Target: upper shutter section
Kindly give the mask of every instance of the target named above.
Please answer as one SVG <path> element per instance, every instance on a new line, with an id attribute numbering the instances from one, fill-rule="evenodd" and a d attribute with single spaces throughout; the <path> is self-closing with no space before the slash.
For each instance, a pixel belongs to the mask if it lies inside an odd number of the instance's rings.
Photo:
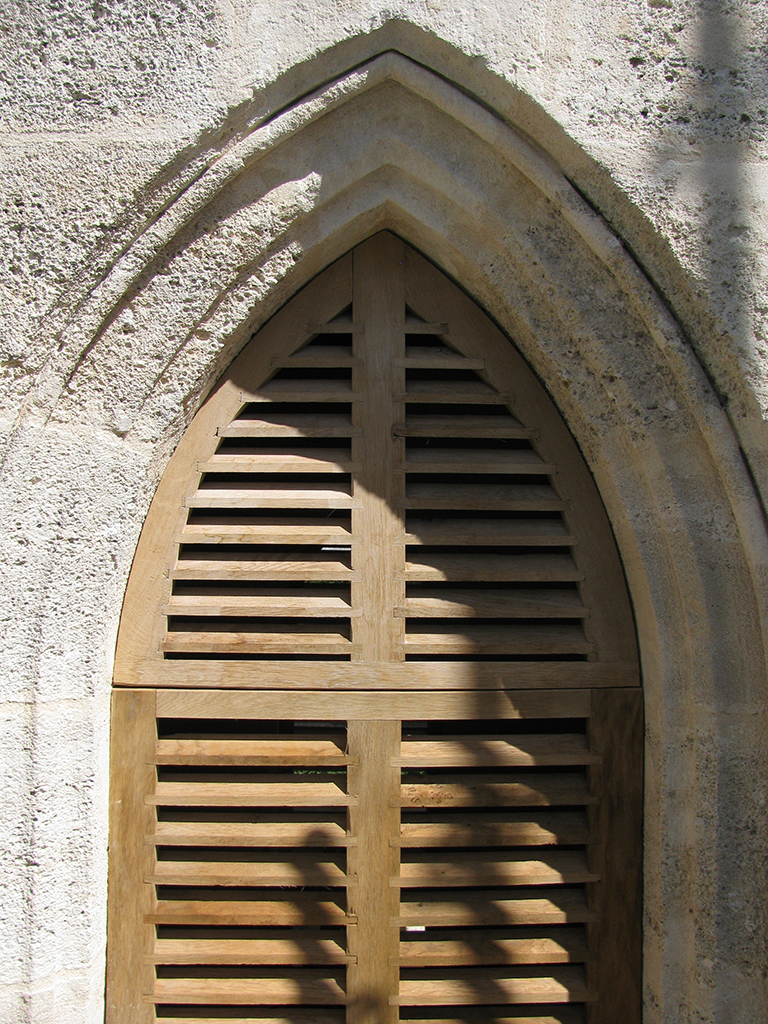
<path id="1" fill-rule="evenodd" d="M 436 268 L 394 236 L 385 232 L 358 246 L 308 285 L 254 337 L 194 419 L 165 472 L 142 533 L 122 616 L 115 675 L 117 685 L 330 688 L 451 689 L 541 686 L 637 685 L 637 670 L 631 614 L 613 537 L 589 471 L 554 405 L 516 350 L 480 310 Z"/>

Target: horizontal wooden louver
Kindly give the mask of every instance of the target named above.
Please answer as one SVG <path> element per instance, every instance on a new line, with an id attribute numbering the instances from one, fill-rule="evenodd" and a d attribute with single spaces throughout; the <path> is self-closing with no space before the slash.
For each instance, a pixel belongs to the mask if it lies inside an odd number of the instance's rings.
<path id="1" fill-rule="evenodd" d="M 587 846 L 592 840 L 587 809 L 595 803 L 586 769 L 598 759 L 589 750 L 584 720 L 557 722 L 528 721 L 524 730 L 508 722 L 409 723 L 404 726 L 401 753 L 401 826 L 399 1000 L 401 1020 L 462 1019 L 467 1007 L 482 1007 L 487 1021 L 515 1017 L 520 1006 L 536 1007 L 536 1018 L 583 1020 L 584 1005 L 591 1000 L 585 967 L 590 952 L 586 927 L 593 918 L 586 888 L 599 880 L 588 864 Z M 563 1004 L 569 1004 L 580 1015 L 559 1016 Z"/>
<path id="2" fill-rule="evenodd" d="M 350 584 L 356 577 L 351 564 L 352 475 L 358 467 L 352 461 L 351 444 L 360 431 L 352 422 L 352 354 L 350 317 L 342 316 L 318 329 L 324 332 L 297 353 L 272 360 L 277 371 L 268 382 L 242 397 L 246 401 L 236 419 L 220 427 L 215 453 L 199 464 L 200 484 L 185 502 L 190 511 L 179 539 L 179 555 L 171 572 L 172 594 L 164 609 L 169 626 L 161 647 L 167 657 L 222 658 L 286 658 L 347 660 L 357 649 L 352 638 Z"/>
<path id="3" fill-rule="evenodd" d="M 576 585 L 585 577 L 570 552 L 576 542 L 561 514 L 567 506 L 553 484 L 557 466 L 541 457 L 534 447 L 536 432 L 509 414 L 510 398 L 479 378 L 485 362 L 461 355 L 451 344 L 447 325 L 434 325 L 445 334 L 405 333 L 405 422 L 394 431 L 405 438 L 405 529 L 401 542 L 406 545 L 405 602 L 395 613 L 406 619 L 405 650 L 407 660 L 461 659 L 492 660 L 585 658 L 594 650 L 581 625 L 586 612 Z M 411 314 L 406 323 L 406 333 L 421 322 Z"/>
<path id="4" fill-rule="evenodd" d="M 156 934 L 151 957 L 156 977 L 150 997 L 159 1020 L 230 1021 L 234 1015 L 248 1019 L 323 1020 L 340 1024 L 345 1018 L 347 950 L 346 865 L 348 793 L 347 779 L 346 728 L 338 723 L 159 721 L 155 756 L 156 782 L 146 801 L 154 810 L 154 829 L 146 838 L 155 851 L 154 871 L 146 880 L 155 889 L 155 905 L 145 919 Z"/>

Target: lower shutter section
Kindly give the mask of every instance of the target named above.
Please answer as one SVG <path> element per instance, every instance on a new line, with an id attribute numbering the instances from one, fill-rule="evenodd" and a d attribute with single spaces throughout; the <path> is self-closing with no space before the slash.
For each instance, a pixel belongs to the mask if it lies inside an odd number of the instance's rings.
<path id="1" fill-rule="evenodd" d="M 589 751 L 585 720 L 535 721 L 408 723 L 404 728 L 400 761 L 403 769 L 401 793 L 402 820 L 400 987 L 401 1020 L 502 1020 L 522 1014 L 522 1019 L 585 1020 L 584 1005 L 592 999 L 585 968 L 589 957 L 587 925 L 593 918 L 587 889 L 600 880 L 588 865 L 587 846 L 596 838 L 590 831 L 588 811 L 597 798 L 591 794 L 587 769 L 596 759 Z M 560 1013 L 563 1004 L 573 1004 L 577 1012 Z"/>
<path id="2" fill-rule="evenodd" d="M 616 690 L 592 692 L 591 713 L 579 719 L 518 717 L 511 691 L 507 718 L 343 721 L 233 719 L 223 690 L 222 717 L 216 717 L 208 694 L 204 718 L 196 717 L 194 691 L 184 695 L 190 718 L 157 718 L 154 691 L 114 692 L 113 755 L 119 762 L 128 750 L 140 754 L 132 772 L 113 772 L 108 1024 L 233 1024 L 381 1024 L 386 1021 L 521 1024 L 639 1024 L 639 948 L 640 788 L 630 785 L 641 740 L 639 691 Z M 286 714 L 301 709 L 301 695 L 286 694 Z"/>

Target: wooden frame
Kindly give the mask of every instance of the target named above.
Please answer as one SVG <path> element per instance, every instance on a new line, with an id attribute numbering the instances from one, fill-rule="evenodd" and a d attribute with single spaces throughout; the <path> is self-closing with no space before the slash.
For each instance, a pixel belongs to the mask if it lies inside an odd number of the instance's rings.
<path id="1" fill-rule="evenodd" d="M 639 1022 L 642 701 L 630 606 L 609 524 L 588 469 L 551 400 L 507 339 L 443 274 L 394 236 L 384 232 L 362 244 L 314 280 L 255 336 L 190 425 L 161 482 L 139 543 L 120 626 L 114 692 L 108 1014 L 111 1024 L 249 1020 L 370 1024 L 402 1020 L 493 1019 L 599 1024 Z"/>

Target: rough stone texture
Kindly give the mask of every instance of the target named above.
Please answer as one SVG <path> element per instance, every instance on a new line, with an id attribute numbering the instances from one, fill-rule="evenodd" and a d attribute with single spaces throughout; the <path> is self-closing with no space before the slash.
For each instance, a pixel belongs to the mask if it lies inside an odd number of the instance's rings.
<path id="1" fill-rule="evenodd" d="M 233 1 L 21 2 L 0 5 L 5 117 L 0 134 L 3 174 L 2 481 L 3 788 L 0 831 L 5 895 L 0 906 L 0 948 L 4 950 L 0 1018 L 13 1024 L 95 1024 L 103 1015 L 108 709 L 111 663 L 122 598 L 141 524 L 167 457 L 207 390 L 253 329 L 324 265 L 377 227 L 396 229 L 459 280 L 509 332 L 549 387 L 591 464 L 614 525 L 636 612 L 647 696 L 646 1021 L 756 1024 L 766 1019 L 768 722 L 764 632 L 768 587 L 766 416 L 768 412 L 767 7 L 747 0 L 604 0 L 598 3 L 437 0 Z M 412 61 L 369 63 L 392 48 Z"/>

